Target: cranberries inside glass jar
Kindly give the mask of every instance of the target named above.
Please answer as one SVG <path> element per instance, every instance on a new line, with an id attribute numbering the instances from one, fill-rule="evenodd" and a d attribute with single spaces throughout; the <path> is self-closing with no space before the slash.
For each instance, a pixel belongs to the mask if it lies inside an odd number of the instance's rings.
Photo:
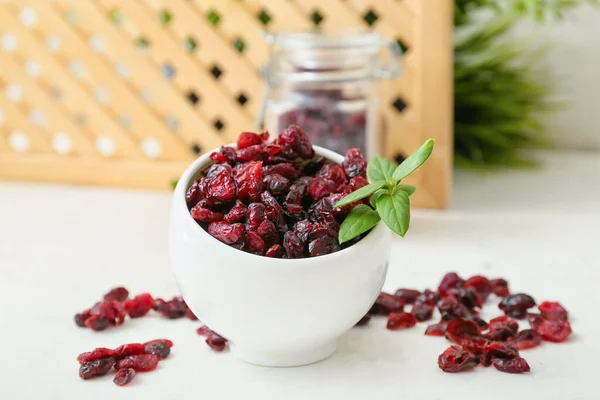
<path id="1" fill-rule="evenodd" d="M 315 257 L 336 252 L 360 240 L 362 236 L 344 245 L 339 245 L 338 236 L 340 225 L 353 207 L 334 208 L 333 205 L 346 195 L 366 185 L 366 161 L 359 149 L 353 148 L 348 151 L 342 165 L 338 165 L 315 154 L 312 144 L 307 134 L 299 126 L 291 125 L 272 142 L 268 142 L 268 133 L 243 132 L 238 138 L 237 149 L 225 146 L 209 156 L 215 163 L 203 171 L 202 177 L 191 184 L 186 194 L 186 201 L 192 217 L 214 238 L 234 248 L 254 254 L 274 258 L 298 258 Z"/>

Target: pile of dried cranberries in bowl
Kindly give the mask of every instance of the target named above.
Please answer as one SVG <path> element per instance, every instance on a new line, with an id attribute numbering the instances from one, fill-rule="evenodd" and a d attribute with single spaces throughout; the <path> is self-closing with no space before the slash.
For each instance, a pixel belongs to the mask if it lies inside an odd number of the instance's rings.
<path id="1" fill-rule="evenodd" d="M 203 171 L 203 176 L 192 183 L 186 194 L 186 201 L 191 215 L 211 236 L 232 247 L 254 254 L 277 258 L 297 258 L 314 257 L 336 252 L 357 242 L 362 236 L 340 246 L 338 238 L 340 224 L 355 204 L 335 209 L 334 204 L 348 194 L 368 184 L 366 177 L 367 162 L 358 149 L 351 149 L 347 152 L 343 164 L 339 165 L 316 155 L 308 137 L 298 126 L 290 125 L 273 142 L 268 142 L 269 133 L 242 132 L 237 141 L 237 149 L 226 145 L 209 156 L 215 163 Z"/>

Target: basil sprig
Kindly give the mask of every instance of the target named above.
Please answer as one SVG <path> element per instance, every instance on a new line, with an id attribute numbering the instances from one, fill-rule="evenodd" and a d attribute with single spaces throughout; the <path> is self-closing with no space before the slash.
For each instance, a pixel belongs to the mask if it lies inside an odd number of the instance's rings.
<path id="1" fill-rule="evenodd" d="M 371 183 L 349 194 L 336 203 L 333 207 L 342 207 L 356 202 L 370 196 L 370 205 L 361 204 L 354 207 L 342 223 L 339 232 L 339 242 L 344 243 L 369 230 L 381 220 L 393 231 L 403 237 L 409 229 L 410 221 L 410 202 L 409 198 L 417 189 L 413 186 L 403 184 L 400 182 L 421 166 L 429 159 L 434 147 L 434 139 L 429 139 L 414 153 L 397 166 L 391 161 L 382 157 L 375 157 L 368 163 L 367 175 Z"/>

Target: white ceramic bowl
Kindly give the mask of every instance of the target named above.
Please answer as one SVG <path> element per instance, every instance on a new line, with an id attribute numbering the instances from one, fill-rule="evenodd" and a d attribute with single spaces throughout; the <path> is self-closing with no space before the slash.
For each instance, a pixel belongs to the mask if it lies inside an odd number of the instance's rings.
<path id="1" fill-rule="evenodd" d="M 190 185 L 211 162 L 208 153 L 195 161 L 182 175 L 175 190 L 170 219 L 169 238 L 170 258 L 182 295 L 189 306 L 202 322 L 228 339 L 232 353 L 243 361 L 264 366 L 296 366 L 313 363 L 327 358 L 335 352 L 338 338 L 352 327 L 364 316 L 376 299 L 385 280 L 391 244 L 391 231 L 381 222 L 364 238 L 348 248 L 332 254 L 307 259 L 280 259 L 258 256 L 235 249 L 213 238 L 192 219 L 186 206 L 185 193 Z M 344 158 L 337 153 L 315 146 L 315 153 L 340 164 Z"/>

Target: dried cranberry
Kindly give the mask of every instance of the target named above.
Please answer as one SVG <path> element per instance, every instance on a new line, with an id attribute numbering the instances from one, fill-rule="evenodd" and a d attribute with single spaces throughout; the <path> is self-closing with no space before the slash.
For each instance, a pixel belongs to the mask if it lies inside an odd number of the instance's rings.
<path id="1" fill-rule="evenodd" d="M 247 208 L 245 204 L 239 200 L 236 200 L 235 205 L 222 217 L 223 221 L 231 224 L 237 222 L 242 221 L 246 216 L 247 212 Z M 215 222 L 213 221 L 206 221 L 209 222 Z"/>
<path id="2" fill-rule="evenodd" d="M 364 326 L 368 324 L 371 318 L 371 314 L 368 314 L 368 313 L 360 319 L 355 325 L 356 326 Z"/>
<path id="3" fill-rule="evenodd" d="M 512 330 L 506 326 L 500 326 L 500 327 L 489 329 L 491 330 L 483 335 L 483 336 L 488 339 L 495 341 L 507 341 L 515 336 L 516 332 Z"/>
<path id="4" fill-rule="evenodd" d="M 278 174 L 272 174 L 264 177 L 264 181 L 266 189 L 272 193 L 278 195 L 287 192 L 290 186 L 290 181 L 286 178 Z"/>
<path id="5" fill-rule="evenodd" d="M 509 373 L 522 373 L 530 371 L 530 367 L 526 361 L 522 357 L 517 357 L 511 360 L 501 359 L 495 359 L 493 362 L 494 367 L 499 371 Z"/>
<path id="6" fill-rule="evenodd" d="M 460 372 L 474 367 L 479 364 L 479 359 L 465 351 L 458 346 L 453 345 L 446 349 L 438 358 L 438 366 L 442 371 L 451 373 Z"/>
<path id="7" fill-rule="evenodd" d="M 381 292 L 377 298 L 375 303 L 379 308 L 381 314 L 386 315 L 393 312 L 398 313 L 403 312 L 404 307 L 404 303 L 401 298 L 395 297 L 395 296 L 385 292 Z"/>
<path id="8" fill-rule="evenodd" d="M 481 355 L 487 352 L 487 349 L 490 343 L 490 341 L 484 338 L 477 337 L 473 337 L 460 342 L 462 348 L 470 353 L 474 355 Z"/>
<path id="9" fill-rule="evenodd" d="M 178 296 L 167 302 L 162 301 L 154 308 L 165 317 L 171 319 L 177 319 L 183 317 L 186 313 L 188 309 L 187 305 L 183 299 Z"/>
<path id="10" fill-rule="evenodd" d="M 293 179 L 298 178 L 299 172 L 293 164 L 288 162 L 265 166 L 263 170 L 265 177 L 276 174 L 289 179 Z"/>
<path id="11" fill-rule="evenodd" d="M 157 343 L 161 343 L 164 344 L 170 348 L 173 347 L 174 343 L 171 340 L 167 339 L 157 339 L 143 343 L 144 346 L 146 346 Z"/>
<path id="12" fill-rule="evenodd" d="M 529 313 L 528 315 L 527 313 L 527 318 L 530 325 L 533 329 L 537 329 L 538 326 L 546 320 L 539 314 L 533 313 Z"/>
<path id="13" fill-rule="evenodd" d="M 389 316 L 387 321 L 386 328 L 390 330 L 396 330 L 410 328 L 415 326 L 417 321 L 414 315 L 404 312 L 397 313 L 393 312 Z"/>
<path id="14" fill-rule="evenodd" d="M 314 156 L 314 152 L 309 138 L 302 130 L 299 126 L 295 125 L 291 125 L 283 131 L 279 136 L 278 140 L 280 145 L 286 146 L 293 149 L 301 157 L 305 159 L 310 159 Z"/>
<path id="15" fill-rule="evenodd" d="M 201 196 L 201 192 L 198 185 L 199 185 L 199 181 L 197 180 L 193 182 L 193 183 L 187 191 L 185 196 L 188 207 L 190 207 L 194 205 L 199 201 Z"/>
<path id="16" fill-rule="evenodd" d="M 337 188 L 337 184 L 334 181 L 322 178 L 314 178 L 311 182 L 308 188 L 308 194 L 315 200 L 319 200 L 335 192 Z"/>
<path id="17" fill-rule="evenodd" d="M 148 293 L 143 293 L 131 299 L 126 301 L 125 306 L 128 315 L 132 318 L 137 318 L 145 316 L 153 306 L 153 300 L 152 296 Z"/>
<path id="18" fill-rule="evenodd" d="M 118 349 L 116 350 L 101 347 L 97 348 L 90 352 L 86 352 L 82 353 L 77 357 L 77 361 L 82 364 L 100 359 L 117 356 L 119 353 Z"/>
<path id="19" fill-rule="evenodd" d="M 145 353 L 145 345 L 138 343 L 133 343 L 129 344 L 122 345 L 115 349 L 116 355 L 118 359 L 133 355 L 140 355 Z"/>
<path id="20" fill-rule="evenodd" d="M 323 198 L 312 205 L 309 209 L 309 214 L 311 221 L 316 222 L 321 222 L 334 223 L 333 212 L 333 208 L 331 202 L 327 198 Z"/>
<path id="21" fill-rule="evenodd" d="M 510 293 L 507 280 L 502 279 L 494 279 L 490 280 L 491 289 L 494 294 L 500 297 L 505 297 L 509 295 Z"/>
<path id="22" fill-rule="evenodd" d="M 454 272 L 450 272 L 445 275 L 440 283 L 438 287 L 438 291 L 441 296 L 445 296 L 450 289 L 457 288 L 463 288 L 464 280 Z"/>
<path id="23" fill-rule="evenodd" d="M 439 298 L 438 294 L 428 289 L 426 289 L 426 290 L 419 295 L 418 295 L 414 301 L 414 303 L 425 304 L 435 306 L 439 299 Z"/>
<path id="24" fill-rule="evenodd" d="M 472 321 L 460 318 L 458 319 L 454 319 L 449 321 L 447 327 L 445 335 L 448 340 L 458 343 L 461 343 L 462 340 L 471 338 L 479 336 L 481 332 L 478 326 Z"/>
<path id="25" fill-rule="evenodd" d="M 538 325 L 534 328 L 542 337 L 542 339 L 547 341 L 554 342 L 561 342 L 565 341 L 572 332 L 570 324 L 568 321 L 558 320 L 545 320 Z"/>
<path id="26" fill-rule="evenodd" d="M 197 334 L 202 336 L 206 336 L 211 333 L 213 332 L 208 326 L 204 325 L 196 329 Z"/>
<path id="27" fill-rule="evenodd" d="M 136 372 L 133 368 L 123 368 L 118 370 L 113 379 L 113 381 L 116 385 L 120 386 L 124 386 L 131 382 L 135 376 Z"/>
<path id="28" fill-rule="evenodd" d="M 238 190 L 237 196 L 241 200 L 249 198 L 251 201 L 257 201 L 264 189 L 262 166 L 262 162 L 258 161 L 251 161 L 245 163 L 236 165 L 233 171 L 235 180 Z"/>
<path id="29" fill-rule="evenodd" d="M 504 359 L 512 359 L 518 356 L 518 350 L 510 345 L 506 343 L 500 342 L 496 342 L 492 341 L 487 345 L 485 349 L 485 353 L 493 359 L 499 358 Z"/>
<path id="30" fill-rule="evenodd" d="M 470 317 L 471 314 L 468 308 L 463 304 L 458 302 L 455 298 L 451 297 L 446 297 L 437 303 L 438 310 L 440 311 L 442 319 L 448 321 L 453 319 Z"/>
<path id="31" fill-rule="evenodd" d="M 258 232 L 252 231 L 247 231 L 245 238 L 246 248 L 249 252 L 257 254 L 263 254 L 265 250 L 265 242 Z"/>
<path id="32" fill-rule="evenodd" d="M 127 289 L 123 287 L 118 287 L 111 290 L 107 293 L 104 296 L 104 301 L 115 301 L 122 302 L 128 299 L 129 295 L 129 293 Z"/>
<path id="33" fill-rule="evenodd" d="M 265 254 L 267 257 L 274 258 L 280 258 L 284 255 L 284 251 L 283 247 L 279 244 L 275 244 L 268 249 L 267 250 Z"/>
<path id="34" fill-rule="evenodd" d="M 242 149 L 236 150 L 236 156 L 238 160 L 246 162 L 251 161 L 262 161 L 267 160 L 268 154 L 262 145 L 255 145 Z"/>
<path id="35" fill-rule="evenodd" d="M 252 203 L 248 206 L 246 226 L 248 230 L 256 230 L 259 226 L 265 219 L 266 209 L 265 205 L 261 203 Z"/>
<path id="36" fill-rule="evenodd" d="M 89 328 L 95 331 L 100 331 L 104 330 L 110 326 L 110 322 L 108 318 L 99 316 L 91 316 L 86 319 L 84 323 L 85 327 Z"/>
<path id="37" fill-rule="evenodd" d="M 207 223 L 220 221 L 223 220 L 224 216 L 222 213 L 216 212 L 196 204 L 190 211 L 190 213 L 195 220 L 198 221 Z"/>
<path id="38" fill-rule="evenodd" d="M 292 230 L 296 234 L 297 234 L 300 239 L 304 241 L 308 241 L 310 232 L 313 230 L 313 223 L 308 220 L 309 219 L 305 219 L 295 223 Z"/>
<path id="39" fill-rule="evenodd" d="M 540 311 L 543 318 L 550 320 L 559 320 L 568 321 L 568 312 L 560 303 L 556 302 L 544 301 L 537 307 Z"/>
<path id="40" fill-rule="evenodd" d="M 434 309 L 434 307 L 426 304 L 414 304 L 412 308 L 411 312 L 415 317 L 417 321 L 421 322 L 430 320 L 432 316 Z"/>
<path id="41" fill-rule="evenodd" d="M 368 185 L 369 183 L 367 179 L 359 176 L 360 177 L 355 177 L 350 179 L 348 185 L 351 193 L 363 187 Z"/>
<path id="42" fill-rule="evenodd" d="M 507 316 L 500 316 L 490 320 L 489 326 L 491 330 L 492 329 L 502 327 L 507 327 L 511 330 L 516 333 L 518 330 L 519 326 L 518 322 L 511 318 Z"/>
<path id="43" fill-rule="evenodd" d="M 341 207 L 336 207 L 332 209 L 332 214 L 338 222 L 342 222 L 345 217 L 349 214 L 355 205 L 354 203 Z M 346 196 L 345 194 L 341 193 L 333 193 L 326 198 L 330 204 L 334 205 Z"/>
<path id="44" fill-rule="evenodd" d="M 252 132 L 242 132 L 239 136 L 237 140 L 237 145 L 238 149 L 242 149 L 255 145 L 261 145 L 263 141 L 262 141 L 261 137 L 257 134 Z"/>
<path id="45" fill-rule="evenodd" d="M 397 289 L 394 295 L 399 298 L 405 303 L 403 304 L 413 304 L 421 293 L 421 292 L 412 289 L 408 289 L 400 288 L 402 289 Z"/>
<path id="46" fill-rule="evenodd" d="M 163 359 L 167 358 L 170 354 L 170 348 L 166 343 L 160 342 L 155 342 L 146 345 L 143 347 L 144 349 L 145 354 L 152 354 L 157 356 L 161 359 Z"/>
<path id="47" fill-rule="evenodd" d="M 289 204 L 293 204 L 300 205 L 307 192 L 307 185 L 302 183 L 295 183 L 290 186 L 288 194 L 286 195 L 285 202 L 286 206 Z"/>
<path id="48" fill-rule="evenodd" d="M 472 288 L 482 300 L 484 303 L 492 291 L 492 287 L 489 280 L 483 276 L 478 275 L 468 278 L 464 283 L 463 288 L 467 289 Z"/>
<path id="49" fill-rule="evenodd" d="M 327 236 L 323 236 L 309 242 L 308 246 L 308 250 L 311 257 L 315 257 L 319 256 L 333 253 L 340 250 L 340 248 L 337 237 Z"/>
<path id="50" fill-rule="evenodd" d="M 524 318 L 527 313 L 527 309 L 534 307 L 536 304 L 534 299 L 530 296 L 525 294 L 520 293 L 516 294 L 510 295 L 504 298 L 498 307 L 507 315 L 513 318 L 520 319 Z"/>
<path id="51" fill-rule="evenodd" d="M 483 319 L 477 316 L 473 316 L 471 319 L 480 327 L 480 329 L 484 330 L 489 328 L 489 324 Z"/>
<path id="52" fill-rule="evenodd" d="M 366 177 L 367 161 L 361 153 L 359 148 L 352 148 L 347 151 L 342 166 L 344 170 L 346 175 L 349 179 L 356 177 Z"/>
<path id="53" fill-rule="evenodd" d="M 86 380 L 92 378 L 106 375 L 112 368 L 115 364 L 115 357 L 106 357 L 104 358 L 96 359 L 96 360 L 84 363 L 80 366 L 79 375 L 81 378 Z"/>
<path id="54" fill-rule="evenodd" d="M 519 332 L 514 338 L 513 342 L 519 351 L 520 350 L 531 349 L 529 348 L 537 347 L 542 342 L 542 338 L 540 334 L 536 330 L 532 329 L 527 329 Z"/>
<path id="55" fill-rule="evenodd" d="M 306 242 L 300 239 L 296 233 L 289 231 L 284 234 L 283 242 L 283 246 L 285 250 L 286 254 L 288 258 L 302 258 L 304 255 L 304 251 Z"/>
<path id="56" fill-rule="evenodd" d="M 223 351 L 226 346 L 227 342 L 227 340 L 219 335 L 213 332 L 212 332 L 210 333 L 209 333 L 206 339 L 206 343 L 215 351 L 219 351 L 217 352 Z"/>
<path id="57" fill-rule="evenodd" d="M 346 183 L 346 176 L 344 171 L 342 167 L 338 165 L 332 164 L 326 164 L 317 172 L 316 177 L 326 179 L 334 182 L 338 187 Z"/>
<path id="58" fill-rule="evenodd" d="M 236 184 L 232 175 L 232 167 L 226 164 L 214 164 L 208 172 L 206 183 L 207 181 L 207 191 L 208 197 L 216 199 L 220 201 L 228 201 L 234 198 L 237 192 Z"/>
<path id="59" fill-rule="evenodd" d="M 84 310 L 83 312 L 76 314 L 74 318 L 76 325 L 81 327 L 85 327 L 85 322 L 90 316 L 90 310 Z"/>
<path id="60" fill-rule="evenodd" d="M 228 244 L 232 244 L 237 242 L 243 237 L 244 231 L 244 226 L 240 223 L 229 224 L 225 222 L 212 222 L 208 227 L 208 233 L 215 238 L 224 243 Z"/>
<path id="61" fill-rule="evenodd" d="M 257 233 L 263 238 L 265 243 L 269 246 L 275 244 L 279 241 L 279 236 L 277 228 L 273 222 L 269 220 L 263 220 L 257 229 Z"/>
<path id="62" fill-rule="evenodd" d="M 447 321 L 442 321 L 438 322 L 440 323 L 430 325 L 426 328 L 425 335 L 430 336 L 444 336 L 447 328 Z"/>
<path id="63" fill-rule="evenodd" d="M 480 307 L 483 305 L 482 300 L 475 291 L 474 289 L 468 288 L 469 289 L 461 288 L 450 288 L 446 293 L 447 296 L 451 296 L 455 298 L 458 302 L 464 304 L 467 308 L 472 309 L 476 307 Z"/>
<path id="64" fill-rule="evenodd" d="M 127 368 L 131 368 L 138 372 L 148 372 L 154 370 L 158 365 L 160 359 L 157 355 L 153 354 L 145 354 L 141 355 L 135 355 L 126 357 L 120 360 L 116 364 L 117 369 Z"/>
<path id="65" fill-rule="evenodd" d="M 225 163 L 234 164 L 237 160 L 236 152 L 235 149 L 229 146 L 222 146 L 218 152 L 214 152 L 210 155 L 210 159 L 214 161 L 219 164 Z"/>
<path id="66" fill-rule="evenodd" d="M 281 215 L 282 210 L 281 206 L 275 198 L 268 191 L 264 191 L 261 195 L 261 200 L 265 207 L 265 214 L 268 220 L 273 221 Z"/>
<path id="67" fill-rule="evenodd" d="M 90 317 L 99 317 L 106 318 L 111 325 L 120 325 L 124 322 L 126 313 L 124 306 L 122 302 L 112 301 L 105 301 L 96 303 L 90 311 Z"/>

